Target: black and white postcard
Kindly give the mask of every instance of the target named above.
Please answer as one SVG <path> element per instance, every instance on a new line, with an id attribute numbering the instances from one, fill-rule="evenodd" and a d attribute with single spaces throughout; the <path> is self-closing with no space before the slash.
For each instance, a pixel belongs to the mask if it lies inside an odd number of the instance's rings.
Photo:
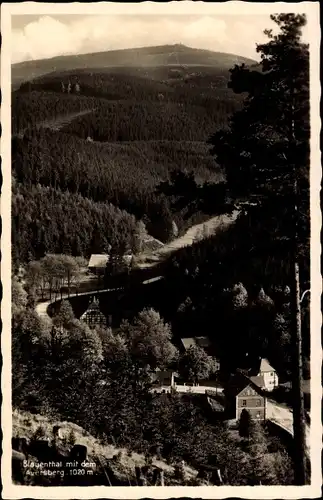
<path id="1" fill-rule="evenodd" d="M 1 145 L 2 187 L 1 200 L 2 360 L 2 479 L 5 499 L 179 498 L 311 498 L 320 497 L 322 433 L 321 414 L 322 385 L 320 234 L 320 43 L 319 2 L 179 2 L 3 3 L 1 9 L 2 52 L 1 57 Z"/>

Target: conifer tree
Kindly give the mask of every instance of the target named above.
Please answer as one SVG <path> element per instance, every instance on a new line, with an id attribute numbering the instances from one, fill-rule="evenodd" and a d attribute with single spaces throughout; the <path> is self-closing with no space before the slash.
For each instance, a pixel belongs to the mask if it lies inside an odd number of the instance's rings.
<path id="1" fill-rule="evenodd" d="M 257 216 L 268 233 L 279 242 L 286 242 L 285 263 L 292 262 L 289 275 L 291 294 L 291 308 L 293 343 L 294 348 L 293 357 L 294 422 L 295 454 L 295 483 L 305 484 L 305 423 L 302 384 L 301 314 L 300 305 L 300 263 L 305 267 L 309 262 L 309 136 L 309 47 L 301 41 L 302 29 L 306 23 L 306 16 L 297 14 L 271 15 L 271 19 L 279 29 L 277 35 L 271 30 L 264 31 L 270 41 L 256 47 L 261 56 L 260 71 L 251 71 L 243 65 L 235 67 L 231 72 L 231 80 L 230 85 L 234 92 L 247 94 L 243 109 L 233 115 L 229 129 L 215 134 L 210 141 L 219 164 L 225 168 L 229 190 L 236 196 L 252 197 L 257 200 Z"/>

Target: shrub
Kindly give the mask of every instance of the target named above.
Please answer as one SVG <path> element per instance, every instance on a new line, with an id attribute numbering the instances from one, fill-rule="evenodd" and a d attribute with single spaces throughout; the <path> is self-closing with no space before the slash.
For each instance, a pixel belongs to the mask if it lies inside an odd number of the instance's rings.
<path id="1" fill-rule="evenodd" d="M 76 437 L 75 433 L 73 429 L 71 429 L 68 436 L 68 444 L 72 445 L 72 446 L 74 445 L 76 441 Z"/>
<path id="2" fill-rule="evenodd" d="M 44 427 L 45 426 L 40 425 L 36 430 L 33 436 L 34 440 L 36 440 L 43 439 L 46 435 L 46 431 Z"/>

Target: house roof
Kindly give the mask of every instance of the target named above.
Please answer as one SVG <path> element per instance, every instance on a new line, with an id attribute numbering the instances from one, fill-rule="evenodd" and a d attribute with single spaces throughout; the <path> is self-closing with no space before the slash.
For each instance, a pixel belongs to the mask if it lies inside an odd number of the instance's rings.
<path id="1" fill-rule="evenodd" d="M 230 378 L 226 392 L 229 395 L 235 397 L 239 395 L 239 393 L 249 385 L 258 393 L 262 395 L 261 387 L 251 379 L 257 379 L 257 382 L 262 382 L 258 380 L 259 378 L 263 380 L 263 377 L 249 377 L 242 372 L 243 371 L 239 371 Z"/>
<path id="2" fill-rule="evenodd" d="M 271 372 L 275 371 L 274 369 L 270 364 L 267 359 L 261 359 L 259 371 L 262 372 Z"/>
<path id="3" fill-rule="evenodd" d="M 109 255 L 107 254 L 92 254 L 89 261 L 88 267 L 105 267 L 109 259 Z"/>
<path id="4" fill-rule="evenodd" d="M 181 340 L 183 345 L 186 350 L 190 348 L 191 347 L 196 345 L 195 339 L 193 338 L 182 338 Z"/>
<path id="5" fill-rule="evenodd" d="M 256 385 L 261 388 L 264 388 L 265 386 L 264 377 L 262 376 L 251 376 L 249 379 Z"/>
<path id="6" fill-rule="evenodd" d="M 270 364 L 268 360 L 268 359 L 259 357 L 258 359 L 251 360 L 248 362 L 253 364 L 252 365 L 248 370 L 249 374 L 249 376 L 254 376 L 261 375 L 261 373 L 272 372 L 276 372 L 276 371 Z"/>
<path id="7" fill-rule="evenodd" d="M 198 346 L 204 348 L 206 348 L 210 346 L 210 341 L 208 337 L 204 336 L 198 336 L 200 337 L 182 338 L 181 340 L 183 345 L 185 349 L 186 350 L 193 346 Z"/>
<path id="8" fill-rule="evenodd" d="M 88 267 L 105 268 L 108 261 L 109 261 L 110 257 L 108 254 L 92 254 L 89 261 L 88 266 Z M 131 262 L 132 256 L 133 255 L 127 254 L 123 256 L 124 263 L 125 262 L 129 264 Z"/>

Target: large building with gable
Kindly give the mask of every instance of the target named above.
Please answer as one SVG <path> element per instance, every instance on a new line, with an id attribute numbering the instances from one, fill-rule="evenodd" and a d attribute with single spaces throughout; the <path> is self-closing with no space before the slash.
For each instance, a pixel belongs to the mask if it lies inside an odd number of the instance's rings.
<path id="1" fill-rule="evenodd" d="M 85 312 L 81 317 L 80 319 L 85 323 L 91 328 L 94 328 L 98 326 L 105 327 L 107 326 L 107 322 L 106 318 L 102 312 L 100 310 L 99 301 L 94 297 L 92 301 L 90 301 L 88 308 Z"/>

